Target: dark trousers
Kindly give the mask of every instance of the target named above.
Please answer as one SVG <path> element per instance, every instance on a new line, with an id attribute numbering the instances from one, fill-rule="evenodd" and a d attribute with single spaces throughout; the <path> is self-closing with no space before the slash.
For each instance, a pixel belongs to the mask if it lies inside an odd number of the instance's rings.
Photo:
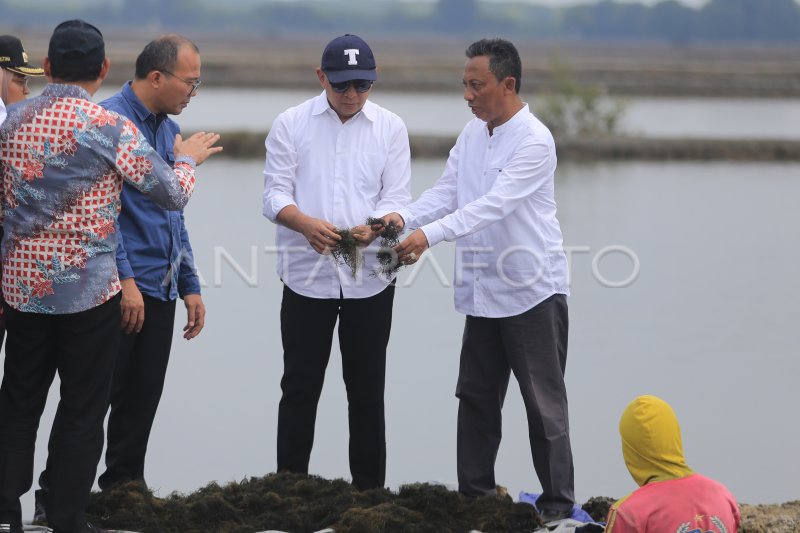
<path id="1" fill-rule="evenodd" d="M 537 503 L 539 509 L 567 510 L 574 504 L 574 472 L 569 434 L 568 411 L 564 374 L 567 359 L 568 313 L 565 295 L 556 294 L 520 315 L 502 318 L 466 317 L 456 395 L 459 399 L 457 434 L 457 467 L 460 492 L 472 497 L 495 493 L 495 462 L 502 435 L 502 410 L 511 372 L 516 376 L 526 410 L 533 463 L 543 491 Z"/>
<path id="2" fill-rule="evenodd" d="M 331 350 L 333 333 L 338 318 L 338 335 L 342 357 L 343 377 L 347 391 L 349 427 L 349 461 L 353 484 L 360 490 L 384 486 L 386 457 L 384 403 L 386 352 L 391 326 L 394 284 L 377 295 L 361 299 L 319 299 L 302 296 L 284 286 L 281 314 L 281 329 L 284 354 L 284 373 L 281 381 L 282 395 L 279 407 L 277 449 L 278 471 L 307 473 L 313 442 L 317 407 Z"/>
<path id="3" fill-rule="evenodd" d="M 164 301 L 144 295 L 145 319 L 142 330 L 138 333 L 122 334 L 112 388 L 107 433 L 107 444 L 105 458 L 106 470 L 98 479 L 99 488 L 105 490 L 117 484 L 133 480 L 144 481 L 145 456 L 153 423 L 163 390 L 173 338 L 176 300 Z"/>
<path id="4" fill-rule="evenodd" d="M 117 355 L 112 384 L 105 459 L 106 470 L 98 479 L 99 488 L 106 490 L 118 484 L 134 480 L 145 482 L 144 477 L 145 457 L 150 434 L 163 389 L 172 342 L 176 302 L 160 300 L 143 294 L 146 317 L 140 333 L 120 334 L 119 350 Z M 41 490 L 37 491 L 37 501 L 43 502 L 49 486 L 50 455 L 48 455 L 47 466 L 38 479 Z M 50 453 L 60 425 L 60 409 L 56 414 L 49 445 Z"/>
<path id="5" fill-rule="evenodd" d="M 72 314 L 54 315 L 20 312 L 5 305 L 7 332 L 4 374 L 0 394 L 0 522 L 19 522 L 21 518 L 20 497 L 31 488 L 33 477 L 34 447 L 38 428 L 50 386 L 57 371 L 61 381 L 57 437 L 52 444 L 50 455 L 49 481 L 50 489 L 47 500 L 49 523 L 56 533 L 82 532 L 86 524 L 85 510 L 103 446 L 103 423 L 107 409 L 115 358 L 118 348 L 120 319 L 120 295 L 94 309 Z"/>

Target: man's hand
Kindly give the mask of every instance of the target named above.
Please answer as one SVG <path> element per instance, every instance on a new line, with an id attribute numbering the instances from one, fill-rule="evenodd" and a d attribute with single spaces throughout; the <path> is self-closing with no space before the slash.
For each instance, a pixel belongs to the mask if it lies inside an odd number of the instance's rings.
<path id="1" fill-rule="evenodd" d="M 212 155 L 222 151 L 224 147 L 214 147 L 214 145 L 220 138 L 219 134 L 203 132 L 199 132 L 194 134 L 185 140 L 183 140 L 181 134 L 176 134 L 174 145 L 174 154 L 176 158 L 182 156 L 188 156 L 192 157 L 197 165 L 199 165 Z"/>
<path id="2" fill-rule="evenodd" d="M 341 240 L 341 236 L 335 231 L 335 226 L 328 222 L 320 219 L 305 216 L 300 224 L 300 231 L 304 236 L 315 251 L 321 254 L 329 253 L 330 249 L 336 246 L 336 243 Z"/>
<path id="3" fill-rule="evenodd" d="M 421 229 L 416 229 L 410 236 L 393 248 L 396 252 L 400 263 L 408 265 L 417 262 L 422 254 L 429 248 L 429 244 L 427 238 Z"/>
<path id="4" fill-rule="evenodd" d="M 142 328 L 145 316 L 143 298 L 141 293 L 135 283 L 134 277 L 121 280 L 122 289 L 121 308 L 122 315 L 121 326 L 123 333 L 128 334 L 134 332 L 139 333 Z"/>
<path id="5" fill-rule="evenodd" d="M 384 226 L 375 225 L 371 226 L 365 225 L 361 225 L 351 228 L 350 232 L 354 239 L 364 246 L 368 246 L 370 244 L 377 238 L 381 231 L 375 231 L 376 226 L 382 230 Z"/>
<path id="6" fill-rule="evenodd" d="M 336 231 L 335 226 L 329 222 L 306 215 L 299 210 L 296 205 L 290 204 L 280 210 L 277 216 L 277 221 L 281 224 L 303 235 L 307 240 L 314 250 L 321 254 L 329 253 L 331 248 L 335 247 L 337 242 L 341 240 L 341 236 Z"/>
<path id="7" fill-rule="evenodd" d="M 397 230 L 401 230 L 405 227 L 405 222 L 402 217 L 402 216 L 395 212 L 393 212 L 388 214 L 383 217 L 384 224 L 387 226 L 392 223 L 399 229 Z"/>
<path id="8" fill-rule="evenodd" d="M 185 340 L 190 340 L 198 335 L 204 327 L 204 323 L 206 311 L 201 295 L 197 294 L 186 294 L 183 298 L 187 311 L 187 323 L 183 328 Z"/>

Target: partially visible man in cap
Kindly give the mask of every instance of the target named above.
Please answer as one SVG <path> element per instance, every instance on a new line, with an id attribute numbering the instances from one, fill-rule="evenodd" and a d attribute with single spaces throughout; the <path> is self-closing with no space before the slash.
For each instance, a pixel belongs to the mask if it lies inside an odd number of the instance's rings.
<path id="1" fill-rule="evenodd" d="M 43 67 L 50 82 L 41 95 L 11 109 L 8 120 L 0 129 L 1 184 L 0 200 L 6 233 L 2 242 L 4 307 L 8 331 L 4 375 L 0 391 L 0 531 L 22 532 L 20 497 L 32 487 L 35 434 L 56 371 L 62 383 L 54 438 L 50 448 L 48 519 L 54 533 L 81 533 L 101 530 L 86 521 L 85 510 L 103 443 L 103 421 L 107 409 L 113 368 L 119 342 L 120 284 L 115 257 L 117 238 L 115 227 L 123 181 L 136 186 L 164 208 L 182 209 L 194 189 L 195 167 L 216 151 L 217 134 L 199 133 L 184 141 L 176 136 L 174 169 L 159 157 L 132 122 L 89 101 L 110 69 L 100 30 L 81 20 L 71 20 L 56 26 Z"/>
<path id="2" fill-rule="evenodd" d="M 0 125 L 4 122 L 6 115 L 6 105 L 11 105 L 26 99 L 30 91 L 28 84 L 28 77 L 38 77 L 44 75 L 44 70 L 40 67 L 36 67 L 28 63 L 28 56 L 19 38 L 11 35 L 2 35 L 0 39 Z M 0 308 L 0 345 L 2 345 L 5 333 L 5 324 L 4 317 Z M 2 226 L 0 226 L 0 241 L 3 233 Z"/>
<path id="3" fill-rule="evenodd" d="M 44 69 L 29 64 L 27 54 L 20 39 L 11 35 L 1 35 L 0 40 L 0 99 L 6 107 L 25 99 L 30 92 L 28 85 L 28 78 L 44 76 Z"/>
<path id="4" fill-rule="evenodd" d="M 410 202 L 410 154 L 407 130 L 401 118 L 368 100 L 373 83 L 377 78 L 375 58 L 367 43 L 354 34 L 334 38 L 324 49 L 320 67 L 315 70 L 323 90 L 319 95 L 278 115 L 266 140 L 265 190 L 263 196 L 263 215 L 277 224 L 278 274 L 284 283 L 281 319 L 284 365 L 277 437 L 277 470 L 307 473 L 313 441 L 316 413 L 337 320 L 343 371 L 349 406 L 349 459 L 353 485 L 362 490 L 384 486 L 386 458 L 384 404 L 386 350 L 390 333 L 395 282 L 359 273 L 355 280 L 351 270 L 322 255 L 340 240 L 336 228 L 354 228 L 353 235 L 366 247 L 362 272 L 377 267 L 375 235 L 365 223 L 368 217 L 381 217 Z"/>
<path id="5" fill-rule="evenodd" d="M 172 342 L 177 297 L 183 298 L 187 313 L 187 322 L 183 329 L 186 340 L 196 337 L 204 327 L 205 309 L 200 293 L 200 286 L 182 210 L 165 210 L 134 186 L 125 183 L 121 195 L 121 211 L 118 221 L 117 265 L 122 285 L 122 336 L 114 372 L 105 456 L 106 470 L 97 480 L 102 491 L 132 480 L 144 482 L 145 458 L 150 434 L 163 389 Z M 185 37 L 171 34 L 159 37 L 147 44 L 136 60 L 135 78 L 124 85 L 120 91 L 101 103 L 104 108 L 117 112 L 133 122 L 162 159 L 174 166 L 174 141 L 181 128 L 167 115 L 178 115 L 187 107 L 200 85 L 200 55 L 197 46 Z M 39 478 L 41 489 L 36 492 L 35 523 L 46 523 L 45 494 L 48 486 L 46 469 Z"/>

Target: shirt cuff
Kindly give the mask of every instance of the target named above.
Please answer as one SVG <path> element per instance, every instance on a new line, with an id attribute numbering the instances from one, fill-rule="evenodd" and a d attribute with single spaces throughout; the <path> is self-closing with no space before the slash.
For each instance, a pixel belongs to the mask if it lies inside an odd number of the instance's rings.
<path id="1" fill-rule="evenodd" d="M 439 220 L 437 220 L 420 228 L 423 232 L 428 240 L 428 245 L 430 249 L 435 245 L 444 240 L 445 240 L 444 230 Z"/>
<path id="2" fill-rule="evenodd" d="M 188 155 L 184 155 L 177 157 L 175 160 L 175 164 L 181 163 L 185 163 L 189 164 L 192 168 L 196 168 L 196 162 L 194 158 Z"/>
<path id="3" fill-rule="evenodd" d="M 285 208 L 290 205 L 296 205 L 294 199 L 288 196 L 281 195 L 268 199 L 264 204 L 263 215 L 271 221 L 276 223 L 278 214 Z"/>
<path id="4" fill-rule="evenodd" d="M 122 261 L 118 261 L 117 264 L 118 276 L 120 280 L 131 278 L 134 278 L 135 276 L 132 268 L 127 260 Z"/>
<path id="5" fill-rule="evenodd" d="M 405 226 L 405 228 L 409 228 L 413 227 L 411 224 L 413 217 L 411 213 L 408 209 L 403 208 L 396 211 L 403 219 Z"/>

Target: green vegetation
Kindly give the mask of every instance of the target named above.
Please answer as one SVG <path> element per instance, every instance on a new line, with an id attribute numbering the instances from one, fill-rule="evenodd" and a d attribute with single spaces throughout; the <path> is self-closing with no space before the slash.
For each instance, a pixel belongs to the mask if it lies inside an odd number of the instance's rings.
<path id="1" fill-rule="evenodd" d="M 602 87 L 595 85 L 586 85 L 578 83 L 569 67 L 554 55 L 550 59 L 553 74 L 554 86 L 553 91 L 544 96 L 540 105 L 536 106 L 536 112 L 540 119 L 548 126 L 555 137 L 561 139 L 569 137 L 606 137 L 618 134 L 620 121 L 625 111 L 625 103 L 617 98 L 610 98 Z"/>

